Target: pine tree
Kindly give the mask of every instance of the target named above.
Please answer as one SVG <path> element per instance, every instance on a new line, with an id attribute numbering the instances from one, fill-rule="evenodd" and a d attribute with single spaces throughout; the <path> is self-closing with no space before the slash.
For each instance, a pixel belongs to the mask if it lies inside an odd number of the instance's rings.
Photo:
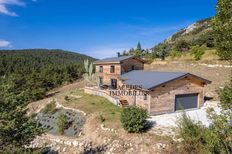
<path id="1" fill-rule="evenodd" d="M 140 42 L 138 42 L 137 47 L 136 51 L 137 50 L 142 51 L 142 48 Z"/>
<path id="2" fill-rule="evenodd" d="M 12 149 L 11 153 L 15 153 L 13 151 L 14 149 L 16 154 L 18 150 L 24 149 L 24 146 L 29 144 L 36 136 L 42 134 L 43 130 L 41 126 L 36 122 L 34 118 L 27 115 L 27 111 L 25 107 L 26 107 L 22 99 L 24 97 L 22 96 L 12 96 L 8 99 L 4 99 L 2 94 L 0 94 L 0 147 L 0 154 L 2 149 L 3 151 Z"/>
<path id="3" fill-rule="evenodd" d="M 213 27 L 215 34 L 216 46 L 218 51 L 218 55 L 223 59 L 228 60 L 232 60 L 232 16 L 231 12 L 232 8 L 232 1 L 230 0 L 218 0 L 217 6 L 216 9 L 217 9 L 217 13 L 213 21 Z"/>
<path id="4" fill-rule="evenodd" d="M 137 47 L 135 51 L 134 56 L 139 57 L 143 56 L 142 55 L 142 50 L 140 42 L 138 42 Z"/>

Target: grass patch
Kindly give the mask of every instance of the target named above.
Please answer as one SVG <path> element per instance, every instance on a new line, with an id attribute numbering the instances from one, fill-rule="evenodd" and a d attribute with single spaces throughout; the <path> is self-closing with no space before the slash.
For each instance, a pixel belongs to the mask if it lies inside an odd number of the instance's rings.
<path id="1" fill-rule="evenodd" d="M 76 90 L 71 93 L 74 95 L 81 96 L 80 98 L 76 99 L 72 99 L 67 102 L 65 102 L 66 107 L 67 106 L 81 110 L 88 114 L 96 113 L 100 115 L 98 116 L 103 118 L 98 118 L 99 122 L 104 122 L 105 126 L 108 127 L 116 129 L 121 128 L 120 119 L 121 108 L 118 107 L 113 104 L 106 99 L 102 97 L 93 95 L 86 94 L 83 90 Z"/>

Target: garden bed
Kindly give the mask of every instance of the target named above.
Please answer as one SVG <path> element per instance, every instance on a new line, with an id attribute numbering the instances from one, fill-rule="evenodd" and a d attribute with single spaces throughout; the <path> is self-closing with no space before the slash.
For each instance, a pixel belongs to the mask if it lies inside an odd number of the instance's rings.
<path id="1" fill-rule="evenodd" d="M 37 119 L 43 127 L 49 133 L 56 135 L 75 136 L 80 136 L 84 125 L 86 120 L 83 114 L 76 111 L 71 110 L 62 108 L 57 108 L 54 113 L 47 113 L 43 111 L 39 112 L 37 115 Z M 60 129 L 63 129 L 59 127 L 58 123 L 60 116 L 60 115 L 64 115 L 64 116 L 66 120 L 66 126 L 64 127 L 62 132 L 60 132 Z"/>

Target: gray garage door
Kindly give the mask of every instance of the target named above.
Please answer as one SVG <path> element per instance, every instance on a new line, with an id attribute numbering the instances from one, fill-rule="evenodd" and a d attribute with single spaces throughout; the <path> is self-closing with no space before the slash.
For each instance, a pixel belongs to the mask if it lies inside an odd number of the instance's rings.
<path id="1" fill-rule="evenodd" d="M 176 95 L 175 102 L 175 110 L 181 110 L 186 109 L 197 108 L 198 100 L 198 94 L 185 94 L 183 95 Z"/>

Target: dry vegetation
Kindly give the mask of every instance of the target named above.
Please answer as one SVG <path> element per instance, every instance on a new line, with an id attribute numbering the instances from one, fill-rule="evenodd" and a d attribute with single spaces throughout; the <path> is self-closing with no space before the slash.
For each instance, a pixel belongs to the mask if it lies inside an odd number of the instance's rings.
<path id="1" fill-rule="evenodd" d="M 149 70 L 162 71 L 172 71 L 189 72 L 207 79 L 211 81 L 212 81 L 212 83 L 206 86 L 205 89 L 205 95 L 209 97 L 213 97 L 216 100 L 218 100 L 216 90 L 221 87 L 224 86 L 225 83 L 229 81 L 230 71 L 231 73 L 231 68 L 223 67 L 230 65 L 226 62 L 216 60 L 214 61 L 210 61 L 206 60 L 198 62 L 194 61 L 186 61 L 182 60 L 184 61 L 155 61 L 151 64 L 145 66 L 145 69 Z M 209 65 L 210 66 L 206 66 L 204 65 Z"/>
<path id="2" fill-rule="evenodd" d="M 201 61 L 209 61 L 211 62 L 216 60 L 217 61 L 219 60 L 219 56 L 216 53 L 216 49 L 212 49 L 208 48 L 209 49 L 204 50 L 204 54 L 202 56 Z M 176 57 L 174 58 L 170 56 L 169 56 L 165 59 L 168 61 L 178 60 L 176 61 L 194 61 L 194 56 L 190 53 L 192 52 L 187 52 L 185 53 L 181 53 L 180 57 Z"/>

